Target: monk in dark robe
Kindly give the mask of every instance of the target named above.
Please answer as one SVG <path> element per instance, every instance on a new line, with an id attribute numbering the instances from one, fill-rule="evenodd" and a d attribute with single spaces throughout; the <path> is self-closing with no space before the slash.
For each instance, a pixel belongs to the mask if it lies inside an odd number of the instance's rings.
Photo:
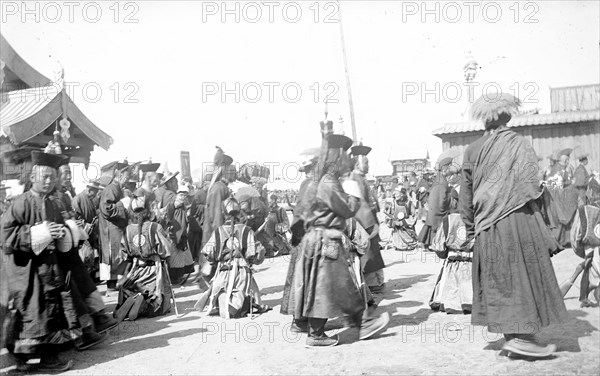
<path id="1" fill-rule="evenodd" d="M 308 317 L 308 335 L 306 346 L 312 347 L 335 346 L 338 342 L 337 336 L 328 337 L 325 333 L 325 324 L 329 318 L 344 316 L 360 322 L 360 339 L 366 339 L 385 329 L 390 317 L 385 315 L 371 319 L 360 319 L 366 307 L 365 293 L 357 278 L 356 269 L 361 270 L 353 254 L 351 242 L 345 233 L 347 220 L 355 215 L 358 210 L 361 196 L 360 188 L 357 182 L 349 179 L 345 181 L 343 189 L 339 177 L 350 171 L 350 160 L 345 151 L 352 145 L 352 140 L 343 135 L 331 135 L 323 141 L 319 168 L 320 178 L 316 190 L 308 199 L 310 206 L 310 211 L 306 219 L 307 231 L 303 238 L 295 265 L 293 280 L 293 307 L 287 307 L 296 318 Z"/>
<path id="2" fill-rule="evenodd" d="M 509 94 L 501 94 L 494 100 L 483 97 L 472 105 L 472 117 L 485 122 L 486 134 L 468 147 L 464 153 L 462 182 L 460 190 L 459 208 L 466 230 L 468 244 L 473 247 L 473 291 L 472 324 L 488 326 L 488 331 L 504 334 L 506 341 L 502 350 L 527 356 L 548 357 L 556 350 L 554 345 L 542 346 L 537 343 L 534 336 L 542 327 L 561 322 L 567 314 L 550 257 L 559 247 L 543 220 L 536 202 L 542 193 L 536 171 L 532 175 L 531 167 L 537 167 L 537 155 L 525 138 L 505 127 L 513 114 L 517 112 L 521 101 Z"/>
<path id="3" fill-rule="evenodd" d="M 122 185 L 129 183 L 130 171 L 128 167 L 123 167 L 116 175 L 112 182 L 104 189 L 100 197 L 99 212 L 99 225 L 101 246 L 102 250 L 100 260 L 100 279 L 109 282 L 109 287 L 114 288 L 119 277 L 123 272 L 124 265 L 122 265 L 124 258 L 121 251 L 121 242 L 124 230 L 128 224 L 128 220 L 126 210 L 121 200 L 123 197 L 123 192 Z"/>
<path id="4" fill-rule="evenodd" d="M 430 246 L 441 223 L 443 218 L 448 214 L 449 207 L 450 205 L 449 196 L 451 189 L 446 180 L 442 175 L 441 169 L 439 172 L 429 193 L 427 202 L 429 209 L 427 214 L 425 223 L 418 236 L 418 241 L 422 243 L 425 249 L 429 249 Z"/>
<path id="5" fill-rule="evenodd" d="M 590 175 L 586 167 L 588 163 L 588 159 L 587 154 L 579 155 L 579 164 L 574 173 L 574 180 L 573 184 L 578 192 L 579 200 L 579 206 L 587 204 L 587 193 L 588 185 L 590 181 Z"/>
<path id="6" fill-rule="evenodd" d="M 98 271 L 97 258 L 95 255 L 95 250 L 100 250 L 99 241 L 98 218 L 98 207 L 95 200 L 98 195 L 100 190 L 100 186 L 98 182 L 90 182 L 84 191 L 78 194 L 73 198 L 72 203 L 75 220 L 83 221 L 83 225 L 88 235 L 88 239 L 81 247 L 79 253 L 90 275 L 94 275 Z"/>
<path id="7" fill-rule="evenodd" d="M 222 164 L 213 179 L 207 193 L 206 204 L 206 208 L 204 213 L 202 243 L 202 248 L 210 238 L 214 230 L 220 226 L 225 222 L 225 219 L 222 206 L 225 199 L 229 197 L 230 191 L 227 185 L 231 182 L 235 181 L 235 166 L 228 164 Z"/>
<path id="8" fill-rule="evenodd" d="M 382 301 L 385 287 L 384 272 L 385 264 L 381 255 L 381 249 L 379 231 L 379 221 L 377 217 L 378 209 L 378 204 L 372 200 L 370 190 L 365 176 L 369 171 L 369 162 L 367 156 L 372 148 L 362 145 L 352 146 L 352 153 L 355 158 L 354 164 L 355 166 L 349 178 L 358 182 L 361 189 L 362 196 L 360 202 L 360 207 L 355 217 L 359 224 L 366 230 L 369 235 L 370 246 L 364 256 L 361 257 L 361 263 L 366 283 L 370 291 L 369 302 L 370 309 L 376 307 Z"/>
<path id="9" fill-rule="evenodd" d="M 185 186 L 179 186 L 175 200 L 167 205 L 165 221 L 170 239 L 172 240 L 174 246 L 171 250 L 169 261 L 169 275 L 174 284 L 184 284 L 187 280 L 190 274 L 194 272 L 194 263 L 192 255 L 189 249 L 188 238 L 188 230 L 190 210 L 190 206 L 188 203 L 189 188 Z"/>
<path id="10" fill-rule="evenodd" d="M 92 182 L 87 185 L 85 190 L 75 196 L 72 201 L 72 205 L 75 215 L 75 219 L 80 220 L 86 223 L 91 224 L 97 217 L 97 208 L 94 202 L 94 198 L 98 195 L 100 186 L 96 182 Z"/>
<path id="11" fill-rule="evenodd" d="M 1 287 L 14 302 L 14 309 L 8 317 L 8 325 L 2 324 L 6 331 L 6 348 L 16 357 L 18 370 L 23 371 L 48 372 L 63 372 L 72 367 L 73 362 L 60 360 L 57 356 L 60 346 L 72 339 L 67 329 L 75 330 L 78 325 L 71 295 L 65 283 L 64 275 L 58 265 L 57 253 L 69 252 L 73 247 L 72 236 L 64 224 L 60 203 L 53 194 L 56 183 L 58 166 L 64 163 L 64 155 L 50 155 L 35 151 L 32 155 L 31 189 L 14 199 L 11 206 L 2 218 L 1 236 L 5 258 L 2 271 L 5 282 Z M 29 359 L 39 358 L 41 363 L 35 364 L 26 363 Z"/>
<path id="12" fill-rule="evenodd" d="M 175 199 L 176 193 L 178 186 L 178 181 L 176 177 L 178 174 L 178 172 L 170 174 L 166 174 L 160 181 L 159 186 L 155 191 L 155 200 L 157 201 L 157 205 L 158 209 L 162 209 L 166 208 L 168 204 L 173 202 Z"/>
<path id="13" fill-rule="evenodd" d="M 292 290 L 294 277 L 295 266 L 299 251 L 298 247 L 302 240 L 305 234 L 305 222 L 310 211 L 310 206 L 309 197 L 313 196 L 317 186 L 315 179 L 315 169 L 318 159 L 318 155 L 305 162 L 301 169 L 305 172 L 306 176 L 299 189 L 293 211 L 293 216 L 290 228 L 292 235 L 291 241 L 292 249 L 290 252 L 290 261 L 285 283 L 281 307 L 281 314 L 295 314 L 290 308 L 296 306 L 293 300 L 294 294 Z M 293 318 L 291 329 L 294 333 L 308 332 L 308 318 L 299 316 Z"/>

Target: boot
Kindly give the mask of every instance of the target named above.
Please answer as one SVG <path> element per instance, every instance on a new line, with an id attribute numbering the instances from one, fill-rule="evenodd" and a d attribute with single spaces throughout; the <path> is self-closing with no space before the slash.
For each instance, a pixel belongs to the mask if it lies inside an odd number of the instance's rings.
<path id="1" fill-rule="evenodd" d="M 512 353 L 518 354 L 522 356 L 541 358 L 550 357 L 556 350 L 556 346 L 552 344 L 551 345 L 543 346 L 537 343 L 532 335 L 504 334 L 507 341 L 503 346 L 502 350 Z"/>
<path id="2" fill-rule="evenodd" d="M 98 312 L 92 315 L 92 317 L 94 322 L 94 326 L 97 333 L 101 334 L 110 330 L 116 327 L 118 323 L 115 319 L 106 314 L 102 312 Z"/>
<path id="3" fill-rule="evenodd" d="M 383 312 L 379 317 L 373 318 L 363 318 L 360 329 L 359 334 L 359 339 L 362 340 L 369 338 L 380 332 L 384 331 L 388 324 L 390 320 L 388 312 Z"/>
<path id="4" fill-rule="evenodd" d="M 107 339 L 108 335 L 106 332 L 102 335 L 101 335 L 94 331 L 91 327 L 86 327 L 88 328 L 83 328 L 83 336 L 79 337 L 74 340 L 74 345 L 78 351 L 83 351 L 99 344 Z"/>
<path id="5" fill-rule="evenodd" d="M 307 339 L 305 345 L 307 347 L 329 347 L 337 345 L 339 341 L 339 339 L 337 335 L 329 337 L 325 334 L 324 330 L 327 319 L 315 318 L 308 318 L 308 327 L 309 331 Z"/>
<path id="6" fill-rule="evenodd" d="M 304 319 L 305 320 L 299 319 L 294 319 L 290 328 L 291 333 L 308 333 L 308 320 Z"/>
<path id="7" fill-rule="evenodd" d="M 38 363 L 34 369 L 28 372 L 45 373 L 60 373 L 65 372 L 70 369 L 74 365 L 72 360 L 65 361 L 61 359 L 56 355 L 52 355 L 48 356 L 45 356 L 40 359 L 40 363 Z"/>

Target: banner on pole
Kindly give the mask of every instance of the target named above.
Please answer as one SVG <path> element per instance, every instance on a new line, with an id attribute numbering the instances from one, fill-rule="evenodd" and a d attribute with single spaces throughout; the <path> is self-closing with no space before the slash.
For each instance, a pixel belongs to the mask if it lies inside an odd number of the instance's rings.
<path id="1" fill-rule="evenodd" d="M 190 154 L 188 151 L 187 151 L 181 151 L 180 153 L 181 169 L 182 178 L 191 178 Z"/>

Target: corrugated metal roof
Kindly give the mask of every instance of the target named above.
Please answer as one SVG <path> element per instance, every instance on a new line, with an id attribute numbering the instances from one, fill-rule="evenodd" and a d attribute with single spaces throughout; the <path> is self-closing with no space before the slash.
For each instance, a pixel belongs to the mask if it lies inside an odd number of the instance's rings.
<path id="1" fill-rule="evenodd" d="M 571 123 L 591 121 L 600 121 L 600 110 L 590 110 L 588 111 L 579 111 L 538 114 L 526 115 L 515 117 L 508 123 L 508 127 L 520 127 L 540 125 L 545 125 Z M 483 123 L 476 121 L 448 123 L 445 126 L 433 131 L 433 135 L 438 136 L 455 133 L 466 133 L 470 132 L 483 131 L 484 127 Z"/>

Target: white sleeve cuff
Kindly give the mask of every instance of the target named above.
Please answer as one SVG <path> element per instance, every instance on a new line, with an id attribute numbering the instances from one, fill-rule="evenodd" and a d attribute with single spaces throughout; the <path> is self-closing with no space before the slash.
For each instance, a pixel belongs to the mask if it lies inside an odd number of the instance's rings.
<path id="1" fill-rule="evenodd" d="M 45 223 L 41 223 L 43 224 L 35 225 L 30 227 L 31 247 L 35 255 L 39 255 L 52 241 L 52 237 L 48 225 Z"/>
<path id="2" fill-rule="evenodd" d="M 348 179 L 342 183 L 342 187 L 343 189 L 347 194 L 360 199 L 363 199 L 361 192 L 361 190 L 358 182 L 354 180 Z"/>

